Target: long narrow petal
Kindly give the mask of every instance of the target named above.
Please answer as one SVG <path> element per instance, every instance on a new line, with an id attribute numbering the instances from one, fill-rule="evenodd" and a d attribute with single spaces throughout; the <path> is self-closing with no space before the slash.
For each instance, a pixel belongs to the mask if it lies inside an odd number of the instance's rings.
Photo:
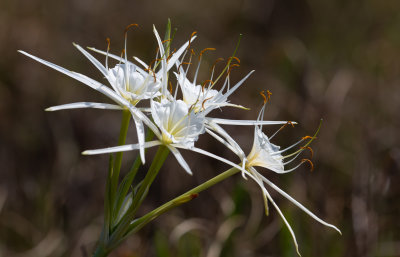
<path id="1" fill-rule="evenodd" d="M 162 88 L 161 92 L 163 96 L 165 96 L 167 89 L 167 65 L 166 60 L 167 56 L 165 56 L 165 53 L 163 45 L 160 37 L 154 25 L 153 26 L 153 31 L 157 40 L 159 47 L 161 62 L 161 66 Z"/>
<path id="2" fill-rule="evenodd" d="M 291 226 L 283 214 L 278 206 L 272 198 L 269 193 L 259 180 L 258 178 L 254 177 L 254 175 L 250 173 L 249 175 L 261 188 L 263 192 L 267 197 L 275 208 L 281 217 L 289 231 L 291 235 L 296 248 L 296 250 L 299 256 L 301 256 L 300 252 L 299 251 L 297 240 L 294 232 Z M 252 172 L 259 173 L 253 168 L 251 168 Z"/>
<path id="3" fill-rule="evenodd" d="M 95 67 L 99 69 L 102 74 L 106 77 L 108 74 L 108 70 L 95 58 L 89 53 L 80 46 L 77 44 L 73 43 L 74 46 L 92 62 L 95 66 Z"/>
<path id="4" fill-rule="evenodd" d="M 213 132 L 209 129 L 206 128 L 206 132 L 217 140 L 232 151 L 234 153 L 238 156 L 241 156 L 242 153 L 240 152 L 225 140 Z"/>
<path id="5" fill-rule="evenodd" d="M 140 147 L 139 150 L 142 163 L 143 164 L 145 164 L 145 156 L 144 152 L 145 144 L 145 131 L 144 126 L 142 120 L 138 118 L 134 118 L 134 120 L 137 132 L 139 147 Z"/>
<path id="6" fill-rule="evenodd" d="M 19 52 L 43 64 L 64 74 L 73 78 L 94 89 L 102 93 L 118 103 L 121 103 L 121 99 L 124 99 L 118 95 L 112 90 L 106 86 L 82 74 L 71 71 L 52 63 L 27 53 L 23 51 L 19 50 Z"/>
<path id="7" fill-rule="evenodd" d="M 248 172 L 249 171 L 245 170 L 240 166 L 228 160 L 211 153 L 199 148 L 193 147 L 187 148 L 177 144 L 172 144 L 172 146 L 183 149 L 196 152 L 210 157 L 225 163 L 247 174 Z"/>
<path id="8" fill-rule="evenodd" d="M 245 126 L 262 125 L 279 125 L 286 124 L 289 122 L 287 121 L 267 121 L 247 120 L 236 120 L 224 119 L 207 117 L 207 120 L 209 120 L 213 122 L 218 124 L 229 125 L 241 125 Z M 297 122 L 292 122 L 293 124 L 297 124 Z"/>
<path id="9" fill-rule="evenodd" d="M 288 194 L 282 190 L 277 186 L 266 178 L 264 176 L 260 175 L 261 176 L 263 181 L 279 193 L 290 201 L 306 213 L 314 219 L 320 223 L 326 226 L 334 229 L 341 234 L 342 234 L 340 230 L 335 226 L 324 221 L 318 217 L 300 203 Z"/>
<path id="10" fill-rule="evenodd" d="M 136 66 L 136 70 L 141 73 L 141 74 L 145 76 L 149 74 L 148 73 L 144 71 L 144 70 L 137 66 L 132 62 L 128 61 L 121 57 L 110 53 L 108 53 L 104 51 L 91 47 L 86 47 L 90 50 L 100 54 L 105 55 L 120 62 L 125 63 L 127 62 L 128 63 Z"/>
<path id="11" fill-rule="evenodd" d="M 225 92 L 224 97 L 228 98 L 231 94 L 239 88 L 244 82 L 254 71 L 255 70 L 253 70 L 248 73 L 248 74 L 226 93 Z"/>
<path id="12" fill-rule="evenodd" d="M 123 109 L 121 106 L 117 105 L 103 103 L 83 102 L 76 102 L 78 103 L 73 103 L 55 106 L 50 107 L 45 110 L 48 111 L 56 111 L 70 109 L 89 108 L 101 109 L 116 110 L 121 110 Z"/>
<path id="13" fill-rule="evenodd" d="M 139 144 L 127 144 L 129 145 L 124 145 L 120 146 L 112 147 L 105 148 L 92 150 L 87 150 L 81 153 L 84 155 L 93 155 L 109 153 L 121 152 L 128 151 L 137 150 L 141 147 L 140 146 Z M 145 142 L 144 147 L 147 148 L 148 148 L 159 145 L 162 143 L 160 141 L 156 140 L 157 141 L 153 141 Z"/>
<path id="14" fill-rule="evenodd" d="M 193 174 L 189 166 L 185 160 L 184 159 L 180 152 L 174 147 L 170 145 L 166 145 L 174 155 L 178 162 L 181 166 L 187 173 L 191 175 Z"/>
<path id="15" fill-rule="evenodd" d="M 237 152 L 240 159 L 244 159 L 246 156 L 244 152 L 241 148 L 231 136 L 221 127 L 217 124 L 212 122 L 209 122 L 207 119 L 208 124 L 206 125 L 219 134 L 224 137 L 231 146 L 236 149 L 236 153 Z"/>

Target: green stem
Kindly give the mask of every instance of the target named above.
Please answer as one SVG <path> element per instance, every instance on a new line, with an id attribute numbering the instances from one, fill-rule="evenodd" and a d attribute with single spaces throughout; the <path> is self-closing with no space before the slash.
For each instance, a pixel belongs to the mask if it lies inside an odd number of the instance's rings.
<path id="1" fill-rule="evenodd" d="M 162 214 L 173 208 L 178 206 L 191 200 L 197 197 L 199 193 L 203 191 L 233 175 L 240 171 L 240 170 L 236 168 L 232 168 L 209 180 L 194 188 L 179 196 L 157 208 L 131 223 L 128 232 L 125 236 L 126 237 L 133 233 L 135 233 L 148 223 L 150 222 Z"/>
<path id="2" fill-rule="evenodd" d="M 150 187 L 167 157 L 169 153 L 169 149 L 165 146 L 161 145 L 158 150 L 149 169 L 138 190 L 134 196 L 132 203 L 129 209 L 123 217 L 115 230 L 112 234 L 109 241 L 109 248 L 112 249 L 116 247 L 120 243 L 124 237 L 124 235 L 128 232 L 129 226 L 134 218 L 138 209 L 143 201 L 147 195 Z"/>
<path id="3" fill-rule="evenodd" d="M 92 257 L 107 257 L 110 252 L 110 251 L 105 249 L 104 246 L 99 245 L 96 249 Z"/>
<path id="4" fill-rule="evenodd" d="M 115 154 L 115 159 L 113 171 L 111 179 L 111 191 L 112 195 L 111 200 L 114 201 L 117 188 L 119 179 L 120 168 L 121 168 L 123 152 L 119 152 Z M 123 110 L 121 125 L 119 137 L 118 141 L 118 145 L 122 145 L 125 144 L 128 129 L 131 116 L 129 110 Z"/>

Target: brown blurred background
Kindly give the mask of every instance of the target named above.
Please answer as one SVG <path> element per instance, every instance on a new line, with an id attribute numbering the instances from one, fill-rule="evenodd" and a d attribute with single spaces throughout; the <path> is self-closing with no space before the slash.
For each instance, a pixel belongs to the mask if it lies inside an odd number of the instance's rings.
<path id="1" fill-rule="evenodd" d="M 43 110 L 49 106 L 80 101 L 110 102 L 99 93 L 18 53 L 20 49 L 101 81 L 101 74 L 70 43 L 106 49 L 105 37 L 111 37 L 111 52 L 119 54 L 122 49 L 124 27 L 131 23 L 140 23 L 140 28 L 129 33 L 128 54 L 138 56 L 148 63 L 152 60 L 157 46 L 152 30 L 153 23 L 162 35 L 168 17 L 177 30 L 173 46 L 178 47 L 196 30 L 199 36 L 193 45 L 196 50 L 214 46 L 217 51 L 207 53 L 199 80 L 208 79 L 209 67 L 216 58 L 230 56 L 240 33 L 244 34 L 238 54 L 242 65 L 232 73 L 232 80 L 237 81 L 253 68 L 257 71 L 231 98 L 232 102 L 249 106 L 251 111 L 225 110 L 223 115 L 216 111 L 214 115 L 242 119 L 255 119 L 262 101 L 257 92 L 268 88 L 273 94 L 264 118 L 272 120 L 297 120 L 300 124 L 294 128 L 287 128 L 274 139 L 274 143 L 285 146 L 314 131 L 323 117 L 323 126 L 318 138 L 313 144 L 315 170 L 311 173 L 306 165 L 289 174 L 279 175 L 264 169 L 265 175 L 323 219 L 342 228 L 342 236 L 316 222 L 286 200 L 271 190 L 273 196 L 293 226 L 303 256 L 400 256 L 400 208 L 399 203 L 400 129 L 400 2 L 393 0 L 382 1 L 254 0 L 249 1 L 227 0 L 128 1 L 84 0 L 59 1 L 41 0 L 0 0 L 0 256 L 90 256 L 102 224 L 103 193 L 108 156 L 80 156 L 82 150 L 115 145 L 117 139 L 121 113 L 114 111 L 78 110 L 49 113 Z M 274 209 L 267 218 L 263 214 L 262 196 L 254 182 L 244 180 L 238 175 L 203 193 L 195 200 L 161 217 L 120 246 L 113 256 L 296 256 L 290 236 Z M 170 155 L 140 213 L 145 213 L 186 190 L 225 170 L 227 166 L 189 152 L 185 154 L 195 174 L 188 176 Z M 227 128 L 245 149 L 250 150 L 253 138 L 253 128 Z M 209 137 L 205 136 L 197 145 L 236 161 L 233 155 Z M 126 153 L 124 171 L 128 169 L 136 153 Z M 137 142 L 133 126 L 129 142 Z M 272 133 L 276 128 L 268 127 L 265 132 Z M 155 151 L 149 151 L 148 160 Z"/>

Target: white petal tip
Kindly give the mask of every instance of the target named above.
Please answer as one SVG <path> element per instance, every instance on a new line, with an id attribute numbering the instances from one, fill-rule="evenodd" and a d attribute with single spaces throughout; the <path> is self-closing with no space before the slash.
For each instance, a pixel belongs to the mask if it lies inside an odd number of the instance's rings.
<path id="1" fill-rule="evenodd" d="M 47 108 L 46 107 L 45 111 L 53 111 L 53 108 L 51 107 Z"/>
<path id="2" fill-rule="evenodd" d="M 85 155 L 90 155 L 90 151 L 88 150 L 84 151 L 80 154 Z"/>

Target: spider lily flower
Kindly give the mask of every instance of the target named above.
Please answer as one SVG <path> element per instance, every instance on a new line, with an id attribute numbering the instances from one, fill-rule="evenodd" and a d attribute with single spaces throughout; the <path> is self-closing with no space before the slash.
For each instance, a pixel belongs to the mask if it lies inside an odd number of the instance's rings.
<path id="1" fill-rule="evenodd" d="M 165 145 L 174 155 L 178 162 L 188 174 L 193 174 L 189 166 L 182 156 L 178 149 L 178 148 L 200 152 L 204 154 L 214 156 L 212 154 L 193 146 L 200 134 L 204 133 L 205 129 L 204 128 L 205 124 L 204 115 L 200 113 L 196 113 L 191 109 L 181 100 L 176 100 L 170 101 L 166 99 L 161 99 L 161 102 L 151 101 L 151 111 L 152 117 L 157 128 L 150 127 L 159 140 L 150 141 L 145 143 L 145 147 L 151 147 L 159 145 Z M 102 149 L 84 151 L 83 154 L 100 154 L 136 150 L 140 148 L 139 144 L 131 144 L 128 145 L 113 147 Z M 221 157 L 215 157 L 221 159 Z"/>
<path id="2" fill-rule="evenodd" d="M 266 185 L 272 188 L 284 197 L 290 201 L 314 219 L 325 226 L 333 228 L 341 234 L 341 231 L 336 227 L 324 221 L 311 212 L 304 206 L 289 195 L 256 170 L 255 167 L 263 167 L 280 174 L 291 172 L 307 161 L 312 165 L 311 161 L 307 159 L 301 160 L 299 164 L 293 168 L 285 169 L 285 166 L 295 160 L 303 150 L 305 150 L 315 137 L 319 130 L 319 127 L 314 137 L 305 137 L 288 147 L 282 150 L 280 147 L 270 142 L 270 140 L 279 130 L 270 138 L 262 132 L 262 125 L 256 125 L 254 131 L 254 138 L 252 150 L 250 152 L 247 156 L 241 148 L 229 134 L 221 128 L 215 129 L 218 133 L 218 135 L 208 130 L 207 132 L 226 146 L 240 158 L 242 163 L 242 176 L 246 175 L 253 179 L 259 186 L 263 194 L 266 214 L 268 215 L 268 200 L 270 201 L 281 217 L 288 229 L 291 235 L 296 248 L 297 253 L 300 255 L 296 238 L 292 228 L 278 206 L 274 201 L 268 191 Z M 282 154 L 308 139 L 310 140 L 305 145 L 298 150 L 290 154 L 282 155 Z M 259 114 L 258 121 L 263 115 L 266 104 L 265 104 Z M 283 161 L 288 158 L 290 159 L 285 162 Z"/>

